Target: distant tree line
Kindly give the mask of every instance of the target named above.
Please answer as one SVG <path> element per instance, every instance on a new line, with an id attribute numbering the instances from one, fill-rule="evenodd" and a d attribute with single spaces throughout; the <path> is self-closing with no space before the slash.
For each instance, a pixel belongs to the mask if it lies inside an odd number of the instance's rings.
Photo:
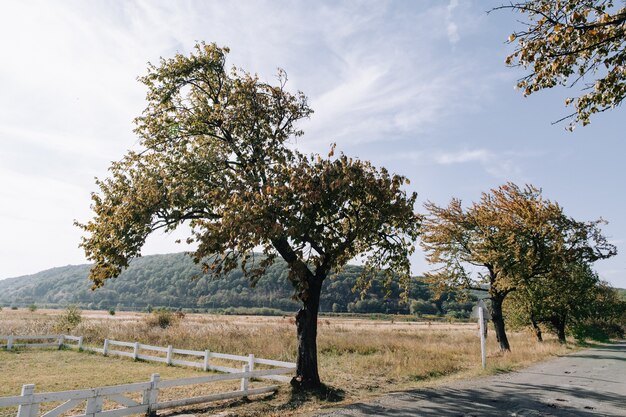
<path id="1" fill-rule="evenodd" d="M 285 263 L 279 261 L 270 267 L 254 288 L 239 269 L 231 271 L 226 277 L 216 278 L 210 274 L 204 274 L 191 257 L 183 253 L 139 257 L 117 278 L 106 283 L 104 287 L 92 292 L 88 276 L 90 265 L 70 266 L 55 268 L 32 275 L 0 281 L 0 305 L 25 307 L 31 305 L 54 307 L 76 305 L 86 309 L 108 310 L 113 309 L 145 310 L 163 307 L 201 312 L 221 310 L 232 313 L 252 311 L 263 314 L 272 314 L 295 311 L 299 308 L 288 283 L 288 270 Z M 349 264 L 343 271 L 331 275 L 324 285 L 320 306 L 322 312 L 367 314 L 372 313 L 429 315 L 468 318 L 476 299 L 472 295 L 460 297 L 454 292 L 434 293 L 428 284 L 416 278 L 412 280 L 407 298 L 401 296 L 402 289 L 397 280 L 387 284 L 383 276 L 376 277 L 364 297 L 355 289 L 362 267 Z"/>

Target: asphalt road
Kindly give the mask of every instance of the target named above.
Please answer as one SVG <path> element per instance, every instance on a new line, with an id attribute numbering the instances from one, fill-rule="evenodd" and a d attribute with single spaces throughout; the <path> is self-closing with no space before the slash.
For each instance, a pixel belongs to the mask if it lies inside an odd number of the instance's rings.
<path id="1" fill-rule="evenodd" d="M 449 386 L 391 394 L 367 403 L 358 403 L 321 414 L 317 416 L 388 416 L 397 417 L 420 416 L 500 416 L 537 417 L 541 416 L 558 417 L 614 416 L 626 417 L 626 340 L 619 343 L 586 350 L 538 364 L 517 372 L 470 380 L 454 382 Z"/>

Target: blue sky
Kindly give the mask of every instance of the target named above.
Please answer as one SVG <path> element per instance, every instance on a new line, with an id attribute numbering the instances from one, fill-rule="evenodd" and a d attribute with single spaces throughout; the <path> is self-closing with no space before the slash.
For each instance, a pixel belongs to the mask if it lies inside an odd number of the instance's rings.
<path id="1" fill-rule="evenodd" d="M 241 1 L 233 2 L 211 1 L 42 1 L 14 0 L 0 3 L 0 221 L 0 278 L 24 275 L 55 266 L 87 262 L 78 246 L 81 233 L 72 223 L 89 219 L 90 192 L 95 191 L 94 177 L 106 177 L 108 165 L 137 144 L 131 121 L 145 108 L 145 92 L 135 77 L 145 74 L 147 63 L 181 52 L 187 54 L 198 40 L 230 46 L 229 62 L 272 81 L 278 66 L 287 71 L 290 89 L 306 92 L 316 113 L 301 125 L 305 132 L 297 147 L 306 152 L 326 152 L 334 141 L 338 149 L 409 177 L 421 204 L 428 199 L 443 205 L 456 196 L 469 203 L 480 198 L 480 193 L 508 181 L 542 187 L 546 197 L 559 202 L 568 214 L 582 221 L 602 217 L 609 221 L 604 233 L 622 250 L 626 237 L 624 180 L 626 176 L 623 107 L 594 118 L 591 125 L 571 132 L 550 123 L 567 114 L 563 99 L 578 92 L 556 88 L 525 99 L 512 87 L 524 71 L 505 67 L 504 60 L 511 47 L 504 42 L 519 24 L 510 12 L 484 13 L 501 2 L 481 1 Z M 626 255 L 621 253 L 613 259 L 595 264 L 603 279 L 626 288 Z M 179 251 L 186 249 L 174 243 L 176 235 L 155 235 L 148 241 L 143 254 Z M 429 270 L 420 252 L 412 258 L 415 274 Z"/>

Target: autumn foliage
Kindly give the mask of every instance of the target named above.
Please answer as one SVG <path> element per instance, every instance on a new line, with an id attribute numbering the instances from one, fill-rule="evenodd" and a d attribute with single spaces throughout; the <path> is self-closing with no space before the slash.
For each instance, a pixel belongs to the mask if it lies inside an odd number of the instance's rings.
<path id="1" fill-rule="evenodd" d="M 512 33 L 507 41 L 515 46 L 514 52 L 505 59 L 509 66 L 520 66 L 531 71 L 517 82 L 517 86 L 526 96 L 541 90 L 559 85 L 580 89 L 580 95 L 566 99 L 565 105 L 574 107 L 574 112 L 560 120 L 571 118 L 570 129 L 579 123 L 587 126 L 593 114 L 615 108 L 621 104 L 626 95 L 626 6 L 610 0 L 529 0 L 503 6 L 496 9 L 510 9 L 523 15 L 525 28 Z"/>

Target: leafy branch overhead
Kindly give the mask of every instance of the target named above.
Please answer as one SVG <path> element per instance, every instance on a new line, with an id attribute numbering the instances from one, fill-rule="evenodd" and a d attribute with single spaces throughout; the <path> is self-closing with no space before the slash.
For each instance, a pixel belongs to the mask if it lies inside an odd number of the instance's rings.
<path id="1" fill-rule="evenodd" d="M 508 42 L 515 45 L 515 51 L 506 58 L 507 65 L 530 69 L 530 73 L 519 80 L 516 86 L 527 96 L 543 89 L 560 85 L 581 90 L 579 96 L 568 98 L 565 102 L 566 106 L 573 106 L 574 112 L 559 120 L 572 119 L 568 127 L 571 131 L 577 124 L 588 125 L 592 115 L 620 106 L 626 95 L 626 8 L 623 3 L 610 0 L 528 0 L 501 6 L 495 9 L 510 9 L 525 16 L 521 23 L 527 27 L 510 35 Z"/>

